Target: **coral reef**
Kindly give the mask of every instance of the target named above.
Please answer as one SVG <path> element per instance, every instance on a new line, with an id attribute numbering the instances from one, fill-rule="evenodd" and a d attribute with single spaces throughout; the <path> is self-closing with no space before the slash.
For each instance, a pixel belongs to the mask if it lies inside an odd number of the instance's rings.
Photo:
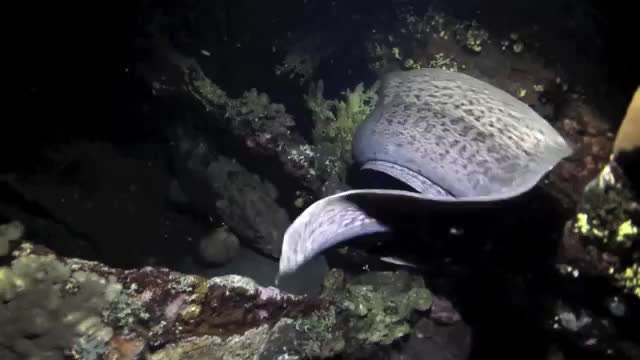
<path id="1" fill-rule="evenodd" d="M 287 294 L 273 288 L 259 287 L 252 279 L 231 275 L 207 279 L 152 267 L 128 270 L 112 268 L 96 262 L 59 257 L 48 250 L 25 242 L 13 254 L 12 265 L 0 268 L 0 322 L 14 325 L 0 328 L 0 353 L 3 359 L 56 359 L 64 357 L 79 359 L 124 358 L 177 359 L 271 359 L 284 357 L 325 358 L 348 351 L 359 351 L 356 346 L 388 344 L 408 333 L 415 312 L 426 310 L 430 305 L 430 294 L 419 280 L 400 273 L 373 273 L 348 281 L 335 281 L 337 274 L 333 273 L 327 280 L 323 297 L 315 299 Z"/>
<path id="2" fill-rule="evenodd" d="M 481 53 L 484 43 L 489 40 L 489 33 L 484 29 L 475 21 L 469 22 L 464 22 L 456 26 L 456 37 L 459 42 L 467 49 L 477 53 Z"/>
<path id="3" fill-rule="evenodd" d="M 129 79 L 143 71 L 156 99 L 143 95 L 140 113 L 161 128 L 168 119 L 182 127 L 184 138 L 173 137 L 175 175 L 155 161 L 129 161 L 99 143 L 79 146 L 53 160 L 55 170 L 9 179 L 6 183 L 30 205 L 0 203 L 4 218 L 22 221 L 41 243 L 54 244 L 62 257 L 17 241 L 17 235 L 0 236 L 0 256 L 14 252 L 12 263 L 0 269 L 0 321 L 19 325 L 14 329 L 0 328 L 0 358 L 25 358 L 276 359 L 299 358 L 468 358 L 470 343 L 465 321 L 473 322 L 480 335 L 475 354 L 518 358 L 524 348 L 534 353 L 547 336 L 537 332 L 545 305 L 556 300 L 565 289 L 550 281 L 550 257 L 535 256 L 560 236 L 556 235 L 557 213 L 546 213 L 548 194 L 572 212 L 580 200 L 578 215 L 568 224 L 564 246 L 580 248 L 561 272 L 569 277 L 591 269 L 626 292 L 606 299 L 586 299 L 587 288 L 558 309 L 553 325 L 570 334 L 560 341 L 570 346 L 594 343 L 609 345 L 625 334 L 618 323 L 636 312 L 629 300 L 638 291 L 637 200 L 622 187 L 595 188 L 583 195 L 584 184 L 594 177 L 608 159 L 611 138 L 591 100 L 557 60 L 565 54 L 582 54 L 599 45 L 597 38 L 578 46 L 576 18 L 568 23 L 569 33 L 548 32 L 568 40 L 555 56 L 543 58 L 528 23 L 504 29 L 487 22 L 487 14 L 505 10 L 420 13 L 418 2 L 393 1 L 374 6 L 366 2 L 302 2 L 287 10 L 264 4 L 272 13 L 254 11 L 242 19 L 244 10 L 257 9 L 254 1 L 170 4 L 163 10 L 170 21 L 161 26 L 176 47 L 161 44 L 133 60 L 145 59 L 138 69 L 126 66 Z M 320 299 L 292 296 L 238 276 L 200 278 L 157 267 L 158 262 L 186 261 L 185 247 L 218 264 L 235 255 L 236 235 L 243 244 L 237 255 L 244 263 L 234 268 L 193 268 L 193 272 L 215 276 L 251 266 L 260 284 L 268 286 L 271 275 L 256 259 L 276 263 L 264 255 L 245 256 L 247 244 L 272 258 L 278 256 L 283 232 L 294 215 L 320 197 L 344 190 L 352 130 L 375 105 L 375 89 L 358 83 L 391 70 L 433 67 L 464 72 L 489 82 L 522 99 L 561 130 L 578 151 L 541 181 L 542 189 L 522 212 L 544 231 L 520 235 L 509 214 L 481 236 L 466 226 L 451 228 L 451 237 L 443 230 L 444 246 L 437 239 L 446 221 L 430 221 L 437 236 L 412 227 L 404 237 L 431 250 L 412 254 L 426 263 L 421 268 L 436 292 L 451 295 L 450 300 L 431 295 L 420 278 L 401 272 L 359 272 L 377 268 L 373 261 L 348 262 L 361 275 L 331 271 Z M 136 144 L 135 152 L 163 152 L 164 141 L 150 146 Z M 170 187 L 174 213 L 184 217 L 166 216 L 164 200 Z M 312 119 L 300 118 L 301 132 L 296 132 L 294 121 L 306 104 Z M 289 17 L 297 11 L 312 15 L 320 25 Z M 322 78 L 330 89 L 349 89 L 340 96 L 324 96 Z M 574 304 L 582 301 L 603 305 L 592 313 Z M 135 268 L 114 268 L 127 253 Z M 72 257 L 92 254 L 109 266 Z M 522 282 L 526 290 L 505 291 Z M 218 21 L 211 21 L 211 6 L 216 9 Z M 302 138 L 301 131 L 311 130 L 309 141 Z M 406 253 L 410 244 L 395 242 Z M 108 157 L 119 158 L 104 169 Z M 192 241 L 203 238 L 200 250 Z M 576 285 L 587 278 L 575 275 Z M 608 311 L 613 318 L 597 318 Z M 71 306 L 79 313 L 68 317 Z M 179 180 L 169 187 L 172 175 Z M 595 79 L 596 72 L 584 72 Z"/>
<path id="4" fill-rule="evenodd" d="M 638 270 L 640 262 L 640 235 L 638 229 L 640 222 L 640 204 L 638 200 L 638 184 L 633 181 L 637 162 L 637 152 L 640 141 L 636 126 L 640 121 L 640 89 L 636 93 L 632 98 L 615 138 L 608 163 L 593 180 L 589 182 L 585 188 L 575 216 L 567 225 L 567 233 L 564 240 L 564 254 L 569 261 L 578 262 L 579 266 L 597 274 L 608 273 L 615 284 L 640 299 L 640 274 Z"/>
<path id="5" fill-rule="evenodd" d="M 203 110 L 199 115 L 204 119 L 202 126 L 204 132 L 227 134 L 248 152 L 253 159 L 260 159 L 282 172 L 299 184 L 299 188 L 310 189 L 314 194 L 319 194 L 327 179 L 322 179 L 316 171 L 294 154 L 307 145 L 299 134 L 290 130 L 293 123 L 292 118 L 285 110 L 283 105 L 269 102 L 269 98 L 263 94 L 259 94 L 254 90 L 248 92 L 241 98 L 231 98 L 219 87 L 207 77 L 197 62 L 178 53 L 165 44 L 160 42 L 155 50 L 159 53 L 155 64 L 145 64 L 142 70 L 157 96 L 176 96 L 187 103 L 190 108 Z M 157 69 L 163 75 L 158 77 L 156 72 L 150 72 L 149 68 Z"/>
<path id="6" fill-rule="evenodd" d="M 136 319 L 128 317 L 134 314 L 114 314 L 111 306 L 116 307 L 128 298 L 117 281 L 86 272 L 49 254 L 45 255 L 34 253 L 26 246 L 21 251 L 21 255 L 12 262 L 11 267 L 0 268 L 0 292 L 3 302 L 0 308 L 0 323 L 4 324 L 0 330 L 0 358 L 5 359 L 61 359 L 66 352 L 70 352 L 79 359 L 96 359 L 105 352 L 114 330 L 103 321 L 103 312 L 120 320 L 128 319 L 121 325 L 130 326 Z"/>
<path id="7" fill-rule="evenodd" d="M 598 177 L 593 180 L 586 188 L 574 218 L 568 223 L 564 241 L 564 251 L 565 261 L 588 273 L 607 276 L 611 277 L 612 282 L 626 291 L 640 298 L 640 275 L 638 268 L 640 261 L 640 235 L 637 228 L 640 223 L 640 206 L 637 197 L 627 184 L 611 172 L 611 165 L 607 165 Z"/>
<path id="8" fill-rule="evenodd" d="M 120 355 L 131 359 L 132 352 L 143 352 L 147 346 L 159 347 L 167 343 L 175 344 L 185 338 L 184 346 L 177 346 L 181 354 L 195 358 L 205 358 L 213 353 L 221 357 L 236 353 L 237 358 L 253 358 L 269 337 L 254 338 L 255 332 L 272 333 L 268 322 L 278 323 L 279 316 L 297 318 L 322 307 L 271 290 L 259 288 L 249 279 L 213 279 L 209 281 L 175 273 L 166 270 L 149 268 L 131 271 L 112 269 L 100 264 L 74 259 L 61 259 L 52 254 L 41 254 L 32 248 L 24 247 L 13 262 L 11 268 L 2 268 L 3 323 L 14 323 L 15 327 L 4 327 L 2 347 L 11 351 L 2 357 L 11 359 L 11 353 L 19 354 L 18 358 L 60 358 L 63 353 L 71 354 L 80 360 Z M 214 350 L 217 343 L 219 352 L 200 352 L 201 357 L 192 357 L 201 350 L 190 348 L 195 342 Z M 151 358 L 167 358 L 176 347 L 170 346 L 153 354 Z M 255 347 L 237 346 L 239 342 L 255 342 Z M 253 301 L 254 306 L 241 306 Z"/>
<path id="9" fill-rule="evenodd" d="M 579 234 L 610 248 L 611 252 L 617 249 L 629 250 L 638 236 L 638 231 L 635 219 L 637 210 L 640 206 L 635 200 L 633 194 L 619 184 L 592 184 L 585 190 L 583 206 L 576 216 L 575 229 Z"/>
<path id="10" fill-rule="evenodd" d="M 379 343 L 388 345 L 397 339 L 406 335 L 411 331 L 411 319 L 414 312 L 427 311 L 431 307 L 432 301 L 430 290 L 426 289 L 422 278 L 402 271 L 394 272 L 368 272 L 350 279 L 345 279 L 345 275 L 342 271 L 334 269 L 325 277 L 325 295 L 334 299 L 342 314 L 346 314 L 347 349 L 353 349 L 360 348 Z"/>
<path id="11" fill-rule="evenodd" d="M 344 100 L 328 100 L 324 98 L 324 84 L 322 80 L 309 86 L 308 94 L 304 97 L 306 105 L 311 112 L 314 125 L 313 134 L 315 148 L 325 149 L 334 153 L 333 157 L 320 162 L 317 166 L 327 177 L 337 174 L 344 174 L 344 167 L 352 162 L 351 153 L 352 136 L 356 128 L 374 108 L 378 99 L 377 92 L 379 85 L 378 81 L 366 90 L 363 83 L 358 84 L 353 90 L 349 89 L 343 92 Z"/>
<path id="12" fill-rule="evenodd" d="M 539 94 L 545 89 L 553 89 L 556 77 L 565 78 L 564 74 L 545 65 L 544 60 L 523 48 L 523 36 L 513 33 L 507 36 L 491 33 L 478 20 L 462 20 L 433 9 L 423 13 L 416 10 L 408 3 L 397 7 L 396 11 L 399 19 L 393 37 L 383 33 L 372 34 L 367 40 L 370 67 L 379 74 L 395 69 L 408 69 L 424 67 L 434 67 L 463 72 L 486 81 L 520 98 L 527 103 L 537 103 Z M 504 51 L 508 46 L 515 47 L 519 51 Z"/>

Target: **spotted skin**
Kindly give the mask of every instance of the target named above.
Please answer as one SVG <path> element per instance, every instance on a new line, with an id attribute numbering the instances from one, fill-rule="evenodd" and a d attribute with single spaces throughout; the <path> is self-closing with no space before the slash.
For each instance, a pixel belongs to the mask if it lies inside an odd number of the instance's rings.
<path id="1" fill-rule="evenodd" d="M 353 142 L 354 159 L 364 167 L 384 172 L 406 182 L 418 192 L 386 189 L 369 189 L 348 191 L 318 200 L 304 211 L 290 226 L 284 236 L 280 267 L 281 274 L 293 272 L 307 261 L 328 248 L 356 237 L 391 230 L 367 210 L 406 211 L 410 209 L 435 209 L 465 208 L 508 200 L 529 190 L 558 162 L 571 154 L 572 150 L 554 128 L 528 106 L 509 94 L 488 84 L 464 74 L 437 69 L 421 69 L 388 74 L 383 82 L 377 106 L 356 131 Z"/>
<path id="2" fill-rule="evenodd" d="M 331 247 L 354 237 L 388 231 L 387 226 L 368 214 L 359 206 L 343 195 L 347 193 L 339 193 L 316 202 L 306 209 L 289 227 L 285 233 L 279 266 L 281 275 L 291 273 L 318 254 Z"/>
<path id="3" fill-rule="evenodd" d="M 383 81 L 379 103 L 375 110 L 357 130 L 353 142 L 354 156 L 357 162 L 363 164 L 372 161 L 383 161 L 398 164 L 428 179 L 454 197 L 488 196 L 496 199 L 515 196 L 533 187 L 546 172 L 572 151 L 555 129 L 527 105 L 506 92 L 465 74 L 438 69 L 421 69 L 412 71 L 391 73 Z"/>

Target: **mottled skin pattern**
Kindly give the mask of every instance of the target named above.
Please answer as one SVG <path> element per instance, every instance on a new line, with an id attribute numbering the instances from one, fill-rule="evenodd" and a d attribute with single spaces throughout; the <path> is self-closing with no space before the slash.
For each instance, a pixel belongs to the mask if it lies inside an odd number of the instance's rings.
<path id="1" fill-rule="evenodd" d="M 355 160 L 362 164 L 375 160 L 399 164 L 428 179 L 455 197 L 484 196 L 495 199 L 515 196 L 529 189 L 562 158 L 570 154 L 571 150 L 561 136 L 542 118 L 528 106 L 509 94 L 488 84 L 464 74 L 437 69 L 423 69 L 411 71 L 392 73 L 383 81 L 380 103 L 354 136 L 353 147 Z"/>
<path id="2" fill-rule="evenodd" d="M 280 273 L 293 272 L 306 261 L 328 248 L 357 236 L 387 231 L 388 227 L 381 223 L 366 211 L 365 207 L 384 208 L 444 208 L 454 204 L 461 206 L 498 201 L 514 197 L 532 188 L 551 168 L 573 151 L 555 129 L 528 106 L 502 90 L 464 74 L 437 69 L 422 69 L 388 74 L 384 80 L 377 106 L 364 123 L 357 129 L 353 142 L 354 159 L 365 167 L 387 173 L 413 186 L 418 192 L 382 189 L 355 190 L 324 198 L 311 205 L 293 222 L 285 234 L 280 264 Z"/>
<path id="3" fill-rule="evenodd" d="M 280 275 L 292 272 L 316 255 L 330 247 L 360 235 L 388 231 L 388 227 L 369 215 L 358 206 L 340 193 L 323 199 L 313 204 L 303 212 L 287 230 L 285 234 L 280 260 Z"/>

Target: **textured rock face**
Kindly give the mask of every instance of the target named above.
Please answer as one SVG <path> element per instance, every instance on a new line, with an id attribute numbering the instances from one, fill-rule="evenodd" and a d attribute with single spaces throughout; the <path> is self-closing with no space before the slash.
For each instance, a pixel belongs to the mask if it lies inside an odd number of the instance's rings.
<path id="1" fill-rule="evenodd" d="M 289 223 L 288 215 L 277 203 L 278 191 L 272 183 L 249 171 L 237 161 L 220 155 L 210 148 L 205 140 L 191 137 L 183 132 L 178 139 L 178 149 L 175 160 L 179 184 L 192 204 L 201 212 L 209 216 L 219 214 L 227 226 L 244 241 L 264 254 L 277 258 L 280 254 L 282 238 Z"/>
<path id="2" fill-rule="evenodd" d="M 154 359 L 191 359 L 208 358 L 212 355 L 242 359 L 259 358 L 263 348 L 286 327 L 333 314 L 326 301 L 308 299 L 282 293 L 273 288 L 261 288 L 249 279 L 231 275 L 207 280 L 202 278 L 151 267 L 134 270 L 113 269 L 99 263 L 61 258 L 47 251 L 24 244 L 16 252 L 11 266 L 2 268 L 1 294 L 4 301 L 1 318 L 3 324 L 15 324 L 3 327 L 2 347 L 9 350 L 2 358 L 12 359 L 13 354 L 19 354 L 18 358 L 55 358 L 67 352 L 80 359 L 120 356 L 127 358 L 139 358 L 145 354 Z M 320 338 L 315 338 L 314 346 L 318 353 L 332 354 L 337 350 Z M 306 333 L 293 333 L 291 337 L 300 340 Z M 330 339 L 334 333 L 328 331 L 323 339 Z M 327 320 L 326 329 L 335 324 Z M 305 327 L 311 330 L 314 323 Z M 305 348 L 301 352 L 311 351 Z"/>
<path id="3" fill-rule="evenodd" d="M 0 292 L 3 302 L 0 308 L 0 345 L 2 359 L 56 359 L 66 356 L 77 359 L 121 358 L 126 359 L 272 359 L 284 356 L 296 356 L 300 358 L 324 358 L 365 347 L 391 343 L 409 332 L 416 311 L 424 311 L 430 307 L 430 294 L 421 281 L 404 273 L 372 273 L 346 281 L 342 272 L 334 271 L 327 278 L 323 295 L 317 298 L 290 295 L 272 287 L 260 287 L 252 280 L 241 276 L 229 275 L 207 279 L 152 267 L 129 270 L 116 269 L 96 262 L 60 257 L 46 249 L 24 242 L 13 252 L 11 265 L 0 268 Z M 396 305 L 384 305 L 387 298 Z"/>

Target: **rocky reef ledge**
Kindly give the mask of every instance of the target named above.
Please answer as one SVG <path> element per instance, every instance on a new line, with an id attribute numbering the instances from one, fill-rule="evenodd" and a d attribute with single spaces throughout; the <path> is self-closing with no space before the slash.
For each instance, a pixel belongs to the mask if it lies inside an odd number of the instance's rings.
<path id="1" fill-rule="evenodd" d="M 416 321 L 427 316 L 432 304 L 432 296 L 421 278 L 405 272 L 368 272 L 348 279 L 339 269 L 329 272 L 325 280 L 322 295 L 313 298 L 288 294 L 272 287 L 260 287 L 252 280 L 240 276 L 230 275 L 208 279 L 176 272 L 163 268 L 118 269 L 96 262 L 58 256 L 49 250 L 23 240 L 5 260 L 5 266 L 0 267 L 0 324 L 0 359 L 16 359 L 278 359 L 327 358 L 342 354 L 351 358 L 365 356 L 410 333 Z"/>

